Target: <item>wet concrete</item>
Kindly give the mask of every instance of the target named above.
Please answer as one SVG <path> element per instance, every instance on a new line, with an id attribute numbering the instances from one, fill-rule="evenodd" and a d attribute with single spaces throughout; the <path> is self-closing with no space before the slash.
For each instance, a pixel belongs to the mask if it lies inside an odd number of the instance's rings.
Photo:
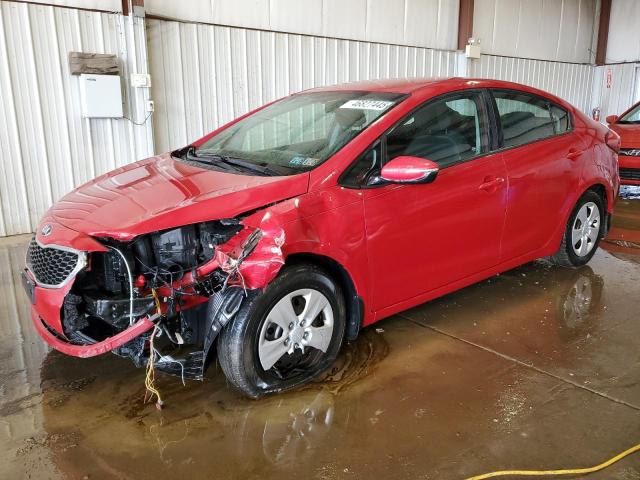
<path id="1" fill-rule="evenodd" d="M 184 388 L 178 379 L 162 377 L 158 381 L 168 406 L 161 412 L 143 403 L 143 373 L 126 360 L 109 355 L 82 361 L 47 349 L 33 331 L 18 276 L 28 236 L 0 241 L 0 478 L 142 479 L 173 478 L 269 478 L 352 479 L 391 478 L 455 479 L 503 468 L 554 468 L 593 465 L 640 441 L 640 315 L 640 190 L 626 189 L 618 205 L 612 233 L 588 266 L 574 271 L 534 262 L 396 316 L 366 329 L 357 342 L 345 348 L 334 368 L 322 380 L 296 391 L 257 401 L 245 400 L 229 388 L 221 372 L 213 367 L 204 382 L 190 382 Z M 611 479 L 640 479 L 640 454 L 588 478 Z"/>

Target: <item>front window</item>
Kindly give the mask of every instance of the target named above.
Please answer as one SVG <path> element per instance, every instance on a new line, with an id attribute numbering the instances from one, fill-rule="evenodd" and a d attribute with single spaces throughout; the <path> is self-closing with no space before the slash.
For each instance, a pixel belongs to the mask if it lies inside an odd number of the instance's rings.
<path id="1" fill-rule="evenodd" d="M 489 151 L 489 131 L 485 109 L 479 91 L 465 91 L 429 100 L 423 105 L 408 115 L 353 163 L 340 178 L 340 185 L 355 188 L 381 185 L 378 177 L 384 162 L 400 156 L 415 156 L 436 162 L 441 169 L 471 160 Z"/>
<path id="2" fill-rule="evenodd" d="M 629 124 L 640 123 L 640 105 L 638 105 L 620 118 L 618 122 L 624 124 Z"/>
<path id="3" fill-rule="evenodd" d="M 387 153 L 388 159 L 406 155 L 420 157 L 434 161 L 444 168 L 460 162 L 469 160 L 485 152 L 488 144 L 487 127 L 484 121 L 480 96 L 475 92 L 466 92 L 458 95 L 449 96 L 431 101 L 410 115 L 387 136 Z"/>
<path id="4" fill-rule="evenodd" d="M 313 169 L 328 159 L 377 119 L 405 97 L 399 94 L 371 92 L 311 92 L 292 96 L 277 102 L 245 118 L 210 139 L 190 153 L 189 159 L 229 164 L 238 169 L 244 168 L 273 175 L 289 175 Z"/>

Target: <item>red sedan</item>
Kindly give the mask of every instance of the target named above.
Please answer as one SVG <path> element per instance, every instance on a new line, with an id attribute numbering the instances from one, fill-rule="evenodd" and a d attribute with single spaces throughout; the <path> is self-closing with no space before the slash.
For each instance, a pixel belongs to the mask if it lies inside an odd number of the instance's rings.
<path id="1" fill-rule="evenodd" d="M 619 171 L 622 185 L 640 185 L 640 101 L 619 116 L 614 115 L 608 116 L 606 120 L 612 130 L 619 134 L 621 138 L 621 146 L 619 154 Z"/>
<path id="2" fill-rule="evenodd" d="M 559 265 L 576 266 L 587 264 L 607 230 L 619 186 L 617 163 L 619 137 L 563 100 L 539 90 L 507 82 L 453 78 L 442 80 L 391 80 L 320 88 L 289 96 L 246 115 L 182 149 L 135 163 L 100 177 L 68 194 L 46 213 L 29 248 L 23 281 L 31 302 L 34 326 L 49 345 L 68 354 L 86 358 L 109 351 L 132 358 L 134 363 L 201 379 L 207 360 L 216 355 L 229 381 L 252 398 L 307 382 L 332 364 L 343 342 L 356 338 L 361 327 L 537 258 L 549 257 Z"/>

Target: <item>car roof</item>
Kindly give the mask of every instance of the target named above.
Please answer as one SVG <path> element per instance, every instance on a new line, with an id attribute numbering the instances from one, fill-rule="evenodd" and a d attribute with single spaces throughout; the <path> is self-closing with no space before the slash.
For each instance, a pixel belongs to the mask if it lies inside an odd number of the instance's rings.
<path id="1" fill-rule="evenodd" d="M 435 77 L 425 78 L 402 78 L 379 80 L 367 80 L 315 88 L 305 91 L 309 92 L 356 91 L 383 92 L 387 93 L 410 94 L 425 90 L 433 90 L 434 94 L 438 94 L 466 88 L 495 88 L 514 89 L 541 95 L 562 104 L 566 104 L 566 102 L 547 92 L 526 85 L 505 81 L 492 79 L 449 77 L 445 78 Z"/>
<path id="2" fill-rule="evenodd" d="M 307 91 L 364 91 L 394 93 L 403 93 L 401 94 L 411 93 L 422 88 L 439 84 L 445 84 L 455 80 L 461 80 L 455 77 L 445 78 L 432 77 L 430 78 L 399 78 L 375 80 L 367 80 L 351 82 L 315 88 Z"/>

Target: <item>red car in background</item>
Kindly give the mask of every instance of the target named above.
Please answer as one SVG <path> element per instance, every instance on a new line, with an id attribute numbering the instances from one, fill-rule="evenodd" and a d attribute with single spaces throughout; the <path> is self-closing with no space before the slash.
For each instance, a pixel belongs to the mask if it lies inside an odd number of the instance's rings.
<path id="1" fill-rule="evenodd" d="M 621 146 L 619 154 L 619 172 L 622 185 L 640 185 L 640 101 L 619 116 L 615 115 L 607 116 L 606 120 L 610 128 L 618 134 L 621 138 Z"/>
<path id="2" fill-rule="evenodd" d="M 251 112 L 186 147 L 115 170 L 69 193 L 45 214 L 28 249 L 23 281 L 32 305 L 32 320 L 39 334 L 56 349 L 81 358 L 112 351 L 138 364 L 200 379 L 208 360 L 216 354 L 228 381 L 253 398 L 290 388 L 312 379 L 333 363 L 344 340 L 355 339 L 360 328 L 396 313 L 541 257 L 551 257 L 558 265 L 579 266 L 589 262 L 608 228 L 619 186 L 617 159 L 619 137 L 563 100 L 537 89 L 502 81 L 456 78 L 440 80 L 387 80 L 320 88 L 295 94 Z"/>

